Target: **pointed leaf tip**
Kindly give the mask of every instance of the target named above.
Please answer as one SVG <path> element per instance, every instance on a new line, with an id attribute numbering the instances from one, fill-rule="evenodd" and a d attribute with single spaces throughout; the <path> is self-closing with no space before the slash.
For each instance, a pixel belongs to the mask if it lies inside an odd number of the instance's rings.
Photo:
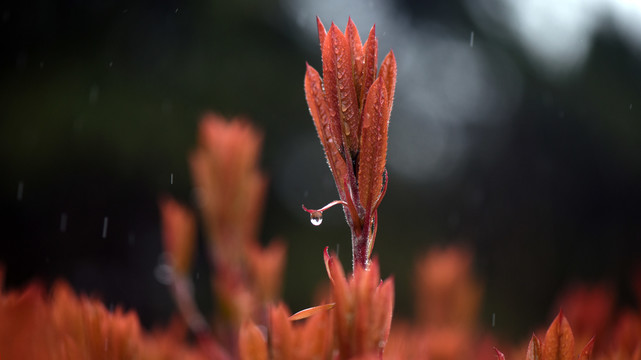
<path id="1" fill-rule="evenodd" d="M 495 346 L 493 349 L 496 353 L 498 359 L 501 360 L 505 360 L 505 357 L 503 353 L 499 351 Z"/>
<path id="2" fill-rule="evenodd" d="M 542 359 L 571 360 L 574 354 L 574 336 L 568 321 L 561 310 L 548 329 L 542 347 Z"/>
<path id="3" fill-rule="evenodd" d="M 580 354 L 578 360 L 590 360 L 591 358 L 592 353 L 595 341 L 595 337 L 593 336 L 588 342 L 583 349 Z"/>
<path id="4" fill-rule="evenodd" d="M 327 272 L 331 282 L 334 283 L 334 278 L 333 280 L 331 269 L 330 270 L 332 259 L 329 253 L 329 248 L 327 245 L 324 250 L 324 261 L 326 269 Z"/>
<path id="5" fill-rule="evenodd" d="M 325 28 L 322 22 L 318 16 L 316 17 L 317 23 L 318 35 L 321 49 L 321 51 L 325 40 L 326 32 Z"/>
<path id="6" fill-rule="evenodd" d="M 526 360 L 540 360 L 541 358 L 541 345 L 540 341 L 537 336 L 533 334 L 527 349 L 526 358 Z"/>

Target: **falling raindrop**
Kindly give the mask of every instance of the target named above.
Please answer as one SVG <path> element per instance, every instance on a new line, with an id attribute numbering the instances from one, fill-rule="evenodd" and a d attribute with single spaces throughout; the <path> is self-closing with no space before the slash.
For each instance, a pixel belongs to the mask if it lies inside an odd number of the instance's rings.
<path id="1" fill-rule="evenodd" d="M 66 233 L 67 223 L 67 215 L 64 211 L 61 215 L 60 220 L 60 231 L 64 233 L 65 231 Z"/>
<path id="2" fill-rule="evenodd" d="M 173 184 L 173 180 L 174 176 L 172 172 L 170 175 L 170 184 L 174 185 Z"/>
<path id="3" fill-rule="evenodd" d="M 495 327 L 495 318 L 496 316 L 495 315 L 497 314 L 493 313 L 492 316 L 492 327 Z"/>
<path id="4" fill-rule="evenodd" d="M 314 211 L 310 213 L 310 221 L 312 225 L 317 226 L 321 225 L 323 220 L 322 216 L 322 212 L 318 211 Z"/>
<path id="5" fill-rule="evenodd" d="M 632 104 L 629 105 L 629 110 L 632 110 Z"/>
<path id="6" fill-rule="evenodd" d="M 89 102 L 90 104 L 94 104 L 98 101 L 99 93 L 99 88 L 97 84 L 95 84 L 91 86 L 89 96 Z"/>
<path id="7" fill-rule="evenodd" d="M 108 66 L 110 68 L 112 68 L 113 64 L 113 61 L 109 61 Z"/>
<path id="8" fill-rule="evenodd" d="M 17 200 L 20 201 L 21 201 L 23 197 L 24 184 L 21 180 L 18 184 L 17 195 Z"/>
<path id="9" fill-rule="evenodd" d="M 470 35 L 470 47 L 473 48 L 474 46 L 474 32 L 472 31 Z"/>
<path id="10" fill-rule="evenodd" d="M 168 264 L 166 260 L 168 255 L 164 253 L 159 256 L 157 265 L 154 270 L 154 275 L 157 281 L 162 284 L 167 286 L 172 284 L 173 280 L 173 271 L 172 267 Z"/>
<path id="11" fill-rule="evenodd" d="M 108 217 L 105 216 L 104 219 L 103 224 L 102 237 L 103 239 L 106 238 L 107 234 L 108 222 Z"/>
<path id="12" fill-rule="evenodd" d="M 176 15 L 177 14 L 179 10 L 177 7 L 175 10 Z"/>

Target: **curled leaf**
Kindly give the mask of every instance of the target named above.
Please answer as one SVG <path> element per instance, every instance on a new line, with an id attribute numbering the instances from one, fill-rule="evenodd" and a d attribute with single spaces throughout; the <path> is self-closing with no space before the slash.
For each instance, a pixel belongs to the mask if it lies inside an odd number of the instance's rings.
<path id="1" fill-rule="evenodd" d="M 326 304 L 308 308 L 297 312 L 289 317 L 289 320 L 294 321 L 298 320 L 305 319 L 323 311 L 329 310 L 335 307 L 335 303 L 328 303 L 330 304 Z"/>

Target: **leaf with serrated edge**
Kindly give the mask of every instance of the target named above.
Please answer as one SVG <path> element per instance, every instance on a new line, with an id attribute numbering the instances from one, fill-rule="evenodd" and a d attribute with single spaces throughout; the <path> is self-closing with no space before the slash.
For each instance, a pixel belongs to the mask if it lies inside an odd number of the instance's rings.
<path id="1" fill-rule="evenodd" d="M 358 178 L 359 190 L 359 194 L 361 205 L 369 212 L 373 212 L 373 207 L 379 196 L 382 188 L 383 178 L 383 173 L 386 160 L 387 143 L 389 116 L 388 118 L 386 91 L 384 87 L 381 78 L 378 78 L 371 87 L 367 97 L 366 103 L 363 112 L 363 124 L 360 148 Z"/>
<path id="2" fill-rule="evenodd" d="M 342 184 L 347 172 L 345 161 L 341 154 L 342 148 L 342 137 L 340 128 L 338 123 L 332 121 L 329 114 L 329 110 L 323 94 L 320 76 L 314 68 L 307 64 L 307 69 L 305 77 L 305 92 L 306 98 L 317 132 L 325 151 L 330 168 L 332 171 L 337 185 Z M 340 186 L 341 193 L 346 192 Z"/>
<path id="3" fill-rule="evenodd" d="M 344 34 L 336 26 L 333 22 L 328 32 L 323 50 L 324 59 L 323 66 L 323 76 L 330 112 L 335 111 L 337 115 L 335 119 L 341 124 L 346 146 L 349 150 L 351 155 L 355 155 L 358 151 L 359 125 L 360 127 L 359 105 L 356 95 L 351 62 L 350 50 L 347 39 Z M 324 60 L 327 55 L 327 61 Z"/>
<path id="4" fill-rule="evenodd" d="M 362 43 L 357 29 L 350 16 L 349 18 L 345 32 L 350 48 L 350 56 L 352 65 L 353 77 L 356 93 L 358 100 L 357 104 L 360 110 L 361 98 L 361 92 L 364 64 L 364 55 Z"/>
<path id="5" fill-rule="evenodd" d="M 391 113 L 395 90 L 396 85 L 397 67 L 395 57 L 393 51 L 390 51 L 385 58 L 382 63 L 379 72 L 379 78 L 382 78 L 384 84 L 387 91 L 387 100 L 389 104 L 389 109 L 387 110 Z"/>
<path id="6" fill-rule="evenodd" d="M 363 77 L 360 98 L 361 102 L 360 107 L 363 108 L 366 100 L 367 92 L 375 80 L 377 72 L 378 50 L 378 42 L 375 36 L 375 24 L 370 31 L 367 39 L 363 47 L 364 57 L 365 57 L 364 62 Z"/>
<path id="7" fill-rule="evenodd" d="M 326 33 L 326 31 L 319 17 L 318 16 L 316 17 L 317 23 L 317 27 L 318 31 L 319 41 L 321 49 L 322 50 L 325 39 Z"/>

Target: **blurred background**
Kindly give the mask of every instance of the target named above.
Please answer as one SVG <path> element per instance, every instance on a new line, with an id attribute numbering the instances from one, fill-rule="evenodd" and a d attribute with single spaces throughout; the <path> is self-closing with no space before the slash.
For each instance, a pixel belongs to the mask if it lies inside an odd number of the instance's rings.
<path id="1" fill-rule="evenodd" d="M 379 43 L 379 60 L 392 48 L 398 61 L 398 81 L 390 128 L 388 163 L 390 186 L 379 211 L 379 232 L 374 250 L 379 256 L 384 276 L 396 276 L 398 316 L 413 316 L 413 264 L 430 246 L 461 243 L 474 250 L 477 275 L 486 288 L 481 322 L 489 327 L 494 313 L 497 332 L 519 340 L 550 320 L 558 291 L 577 281 L 606 281 L 618 290 L 622 303 L 630 300 L 630 275 L 641 260 L 641 4 L 625 0 L 582 0 L 340 1 L 286 0 L 250 1 L 7 1 L 0 6 L 0 162 L 3 174 L 0 178 L 0 261 L 6 269 L 6 288 L 17 288 L 37 278 L 47 284 L 64 277 L 79 291 L 99 296 L 107 303 L 137 310 L 145 326 L 162 326 L 176 310 L 157 270 L 162 260 L 157 199 L 166 193 L 195 205 L 186 156 L 195 145 L 197 121 L 205 111 L 250 118 L 265 134 L 262 167 L 270 179 L 261 241 L 282 237 L 290 248 L 283 297 L 293 310 L 311 306 L 315 289 L 326 277 L 321 254 L 325 245 L 337 249 L 346 265 L 349 261 L 349 232 L 340 209 L 327 211 L 322 226 L 312 227 L 300 204 L 318 208 L 338 197 L 305 102 L 302 85 L 306 62 L 321 68 L 315 21 L 317 14 L 327 26 L 334 20 L 343 30 L 350 15 L 364 37 L 375 22 Z M 207 263 L 202 253 L 196 261 L 194 275 L 198 300 L 205 312 L 211 312 Z"/>

